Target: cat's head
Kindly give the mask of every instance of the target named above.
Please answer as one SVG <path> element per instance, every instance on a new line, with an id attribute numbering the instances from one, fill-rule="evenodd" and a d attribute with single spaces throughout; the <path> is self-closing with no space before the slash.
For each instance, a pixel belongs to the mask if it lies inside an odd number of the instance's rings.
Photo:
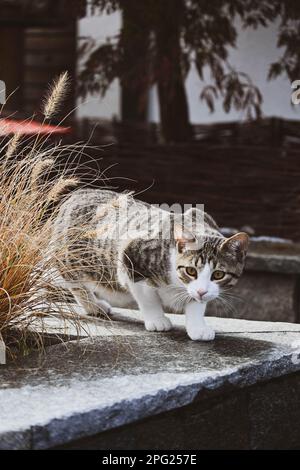
<path id="1" fill-rule="evenodd" d="M 185 231 L 180 233 L 175 234 L 176 250 L 175 260 L 176 268 L 176 274 L 179 280 L 185 287 L 190 297 L 199 302 L 207 302 L 215 299 L 222 293 L 236 284 L 243 270 L 248 244 L 248 235 L 242 232 L 236 234 L 229 238 L 225 238 L 216 236 L 204 236 L 198 240 L 189 232 Z"/>

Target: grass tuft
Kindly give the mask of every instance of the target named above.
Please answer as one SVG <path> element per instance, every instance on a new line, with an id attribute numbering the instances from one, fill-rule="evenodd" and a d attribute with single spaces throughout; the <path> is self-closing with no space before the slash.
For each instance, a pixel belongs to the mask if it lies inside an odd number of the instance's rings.
<path id="1" fill-rule="evenodd" d="M 16 349 L 25 351 L 24 346 L 28 340 L 43 349 L 45 342 L 43 331 L 45 320 L 52 316 L 72 323 L 78 331 L 80 327 L 79 317 L 69 304 L 61 296 L 59 302 L 48 301 L 48 293 L 56 289 L 56 266 L 66 249 L 62 239 L 59 250 L 50 243 L 55 219 L 66 189 L 78 184 L 79 180 L 74 177 L 74 168 L 58 165 L 57 158 L 62 152 L 73 154 L 75 146 L 66 146 L 56 145 L 44 149 L 45 142 L 41 142 L 38 135 L 33 144 L 28 145 L 22 135 L 14 134 L 8 143 L 2 145 L 0 164 L 0 335 L 7 344 L 12 343 Z M 45 118 L 50 119 L 57 111 L 62 98 L 65 94 L 69 76 L 65 73 L 60 76 L 49 92 L 44 108 Z M 51 277 L 46 275 L 51 272 Z"/>

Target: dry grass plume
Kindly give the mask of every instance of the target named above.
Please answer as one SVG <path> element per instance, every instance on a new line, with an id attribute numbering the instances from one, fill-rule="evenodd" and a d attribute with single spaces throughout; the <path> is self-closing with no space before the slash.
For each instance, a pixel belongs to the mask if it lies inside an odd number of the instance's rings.
<path id="1" fill-rule="evenodd" d="M 64 72 L 56 79 L 50 89 L 43 106 L 43 114 L 46 120 L 53 118 L 57 113 L 67 92 L 68 88 L 69 80 L 68 72 Z"/>
<path id="2" fill-rule="evenodd" d="M 53 225 L 59 206 L 53 209 L 53 201 L 59 202 L 64 191 L 79 182 L 74 176 L 74 167 L 71 172 L 67 167 L 57 168 L 57 177 L 50 173 L 56 165 L 56 157 L 64 148 L 59 145 L 44 149 L 42 144 L 37 137 L 31 146 L 26 145 L 20 134 L 11 136 L 10 142 L 2 145 L 0 165 L 0 335 L 7 341 L 18 332 L 18 345 L 25 344 L 28 336 L 43 348 L 44 340 L 42 332 L 43 319 L 52 315 L 71 321 L 79 328 L 78 318 L 70 307 L 56 305 L 52 302 L 48 303 L 45 294 L 55 288 L 55 279 L 52 274 L 51 279 L 44 274 L 48 272 L 55 272 L 55 267 L 61 252 L 52 248 L 50 243 Z M 61 75 L 51 88 L 44 107 L 45 118 L 49 119 L 56 113 L 62 98 L 65 94 L 69 76 L 65 73 Z M 59 249 L 63 253 L 66 248 L 62 242 Z M 71 149 L 65 148 L 66 152 L 74 153 L 74 145 Z M 34 333 L 38 321 L 38 332 Z M 20 343 L 20 338 L 26 340 Z"/>

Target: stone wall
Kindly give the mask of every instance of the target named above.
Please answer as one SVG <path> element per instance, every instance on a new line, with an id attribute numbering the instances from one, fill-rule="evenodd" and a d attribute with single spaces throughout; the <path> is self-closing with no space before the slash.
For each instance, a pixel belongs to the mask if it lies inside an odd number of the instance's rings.
<path id="1" fill-rule="evenodd" d="M 208 324 L 216 330 L 216 339 L 211 342 L 198 342 L 189 340 L 183 327 L 184 319 L 182 315 L 169 315 L 175 329 L 166 333 L 153 333 L 145 331 L 139 311 L 117 309 L 113 321 L 86 321 L 79 332 L 81 339 L 64 344 L 58 343 L 47 347 L 45 357 L 33 352 L 16 363 L 10 362 L 1 368 L 0 399 L 0 449 L 46 449 L 60 447 L 90 449 L 234 449 L 300 448 L 300 325 L 295 324 L 212 318 L 207 319 Z M 50 320 L 46 331 L 52 332 L 55 325 Z M 57 324 L 57 332 L 62 330 L 62 322 Z M 75 335 L 72 326 L 69 335 Z"/>
<path id="2" fill-rule="evenodd" d="M 224 395 L 221 400 L 217 398 L 210 398 L 204 401 L 197 401 L 185 407 L 158 415 L 135 423 L 112 430 L 59 447 L 66 449 L 127 449 L 157 449 L 161 450 L 174 449 L 187 449 L 191 450 L 214 449 L 284 449 L 300 448 L 300 373 L 250 387 L 249 389 L 236 392 L 231 391 Z"/>

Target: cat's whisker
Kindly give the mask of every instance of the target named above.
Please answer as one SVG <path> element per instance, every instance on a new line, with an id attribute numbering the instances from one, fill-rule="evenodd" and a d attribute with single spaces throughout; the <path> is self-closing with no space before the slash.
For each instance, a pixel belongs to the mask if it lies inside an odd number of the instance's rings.
<path id="1" fill-rule="evenodd" d="M 231 290 L 231 288 L 223 288 L 221 292 L 222 295 L 225 295 L 229 297 L 235 298 L 239 300 L 244 301 L 245 299 L 239 295 L 235 293 L 234 294 Z"/>
<path id="2" fill-rule="evenodd" d="M 229 312 L 234 314 L 235 317 L 236 315 L 236 310 L 235 306 L 234 306 L 230 303 L 228 299 L 227 299 L 221 295 L 218 298 L 223 304 Z"/>
<path id="3" fill-rule="evenodd" d="M 231 293 L 222 293 L 221 296 L 229 301 L 231 301 L 238 305 L 238 304 L 247 302 L 246 301 L 246 299 L 240 296 L 229 294 Z"/>
<path id="4" fill-rule="evenodd" d="M 217 300 L 217 304 L 216 302 L 217 308 L 217 312 L 219 316 L 219 306 L 222 309 L 221 312 L 221 316 L 224 317 L 228 317 L 228 305 L 223 301 L 225 300 L 219 297 L 215 300 Z M 219 305 L 218 304 L 219 302 Z"/>

